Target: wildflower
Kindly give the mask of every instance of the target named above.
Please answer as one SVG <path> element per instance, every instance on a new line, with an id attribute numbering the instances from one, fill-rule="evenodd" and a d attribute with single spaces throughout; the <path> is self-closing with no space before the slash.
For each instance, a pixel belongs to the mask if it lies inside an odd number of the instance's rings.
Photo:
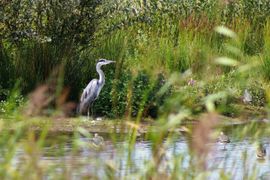
<path id="1" fill-rule="evenodd" d="M 190 86 L 194 86 L 196 82 L 192 77 L 188 82 L 189 87 Z"/>

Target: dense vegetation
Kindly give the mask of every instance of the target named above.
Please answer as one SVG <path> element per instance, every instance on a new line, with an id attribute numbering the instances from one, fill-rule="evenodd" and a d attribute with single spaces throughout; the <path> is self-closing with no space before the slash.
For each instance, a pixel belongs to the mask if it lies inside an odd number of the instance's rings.
<path id="1" fill-rule="evenodd" d="M 107 83 L 101 96 L 101 100 L 94 105 L 98 114 L 110 116 L 123 116 L 129 101 L 132 105 L 132 114 L 136 116 L 143 93 L 149 93 L 151 98 L 146 100 L 144 107 L 156 110 L 163 102 L 156 94 L 159 90 L 151 85 L 148 81 L 160 81 L 155 83 L 159 87 L 173 72 L 180 73 L 191 70 L 195 78 L 199 80 L 209 71 L 214 75 L 229 78 L 232 68 L 223 68 L 213 64 L 214 57 L 223 56 L 234 58 L 244 64 L 261 58 L 261 75 L 267 80 L 269 75 L 268 60 L 268 26 L 269 10 L 268 1 L 237 1 L 229 2 L 209 1 L 205 2 L 197 1 L 184 1 L 180 3 L 157 1 L 126 1 L 116 2 L 91 0 L 78 2 L 72 1 L 63 2 L 59 1 L 36 1 L 32 2 L 24 1 L 1 2 L 1 63 L 0 96 L 2 100 L 6 99 L 17 82 L 23 95 L 27 94 L 46 81 L 52 72 L 58 69 L 64 68 L 62 74 L 64 86 L 70 88 L 69 100 L 78 101 L 80 93 L 89 80 L 96 77 L 95 67 L 95 60 L 101 57 L 115 60 L 118 62 L 115 68 L 106 67 Z M 238 36 L 236 40 L 230 41 L 213 31 L 217 25 L 224 25 L 234 30 Z M 212 85 L 204 85 L 206 93 L 214 93 L 220 87 L 212 87 Z M 127 100 L 127 95 L 130 90 L 133 95 L 131 101 Z M 256 92 L 260 90 L 261 82 L 258 82 L 253 88 L 260 88 Z M 243 89 L 244 85 L 238 92 L 238 98 Z M 262 102 L 265 97 L 258 97 Z"/>
<path id="2" fill-rule="evenodd" d="M 106 77 L 106 84 L 102 90 L 99 98 L 94 104 L 94 111 L 96 115 L 112 118 L 122 118 L 135 120 L 138 124 L 142 117 L 153 117 L 159 125 L 164 127 L 159 135 L 150 134 L 150 139 L 153 143 L 153 155 L 166 136 L 167 130 L 176 128 L 182 121 L 187 120 L 201 119 L 202 113 L 219 114 L 234 118 L 252 119 L 257 114 L 260 118 L 268 112 L 269 100 L 270 62 L 270 0 L 241 0 L 237 1 L 225 0 L 210 0 L 206 1 L 196 0 L 167 0 L 121 1 L 99 0 L 63 1 L 59 0 L 51 1 L 43 0 L 33 1 L 19 0 L 7 1 L 0 1 L 0 112 L 2 119 L 22 119 L 21 114 L 54 116 L 56 110 L 62 111 L 67 102 L 78 102 L 80 94 L 89 81 L 97 76 L 95 69 L 96 60 L 100 58 L 112 59 L 118 62 L 113 66 L 103 67 Z M 245 88 L 249 91 L 253 97 L 251 104 L 244 104 L 242 100 Z M 6 136 L 0 141 L 18 141 L 23 133 L 17 131 L 13 137 Z M 45 104 L 39 105 L 34 104 L 36 94 L 43 95 Z M 36 113 L 24 107 L 31 107 L 31 103 L 40 108 Z M 68 111 L 75 112 L 76 108 L 72 106 Z M 251 112 L 263 109 L 263 113 Z M 137 135 L 133 133 L 131 144 Z M 44 91 L 37 88 L 47 86 Z M 65 112 L 67 116 L 75 114 Z M 196 128 L 190 135 L 196 134 Z M 184 174 L 189 178 L 194 175 Z M 153 173 L 150 167 L 148 173 Z M 191 80 L 195 82 L 190 84 Z"/>

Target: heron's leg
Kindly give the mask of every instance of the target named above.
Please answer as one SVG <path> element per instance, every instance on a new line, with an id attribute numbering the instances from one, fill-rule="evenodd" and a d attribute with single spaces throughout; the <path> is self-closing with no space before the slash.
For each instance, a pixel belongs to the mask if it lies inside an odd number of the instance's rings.
<path id="1" fill-rule="evenodd" d="M 87 113 L 87 117 L 89 120 L 89 116 L 90 112 L 89 114 L 90 108 L 88 106 Z"/>
<path id="2" fill-rule="evenodd" d="M 91 105 L 91 115 L 93 118 L 94 120 L 94 110 L 93 105 L 94 107 L 94 101 Z"/>

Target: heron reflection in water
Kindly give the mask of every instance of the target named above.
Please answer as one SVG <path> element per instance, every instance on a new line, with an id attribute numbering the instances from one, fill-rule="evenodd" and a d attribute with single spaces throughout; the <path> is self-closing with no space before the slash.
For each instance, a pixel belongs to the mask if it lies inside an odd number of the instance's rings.
<path id="1" fill-rule="evenodd" d="M 222 144 L 224 144 L 223 150 L 226 150 L 226 147 L 227 143 L 230 143 L 230 140 L 228 136 L 224 134 L 225 133 L 221 131 L 219 137 L 218 138 L 218 142 Z"/>
<path id="2" fill-rule="evenodd" d="M 100 149 L 104 147 L 104 141 L 103 137 L 100 136 L 96 133 L 95 133 L 93 138 L 90 139 L 90 144 L 92 148 L 96 149 Z"/>
<path id="3" fill-rule="evenodd" d="M 262 144 L 264 143 L 259 142 L 261 143 L 257 143 L 256 156 L 258 160 L 264 160 L 266 155 L 266 149 L 264 145 Z"/>

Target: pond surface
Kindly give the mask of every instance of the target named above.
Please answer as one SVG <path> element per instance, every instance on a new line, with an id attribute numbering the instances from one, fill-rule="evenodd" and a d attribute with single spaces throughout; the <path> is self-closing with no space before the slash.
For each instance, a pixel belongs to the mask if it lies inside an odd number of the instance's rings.
<path id="1" fill-rule="evenodd" d="M 106 138 L 104 148 L 98 151 L 85 146 L 91 140 L 88 138 L 80 138 L 80 142 L 82 147 L 80 151 L 76 153 L 72 150 L 72 143 L 68 141 L 60 145 L 55 144 L 52 146 L 44 147 L 44 153 L 40 158 L 41 166 L 54 167 L 55 174 L 70 171 L 72 179 L 78 179 L 82 177 L 96 177 L 103 180 L 105 175 L 109 171 L 113 172 L 118 177 L 125 177 L 131 174 L 134 179 L 145 172 L 151 161 L 152 155 L 151 146 L 151 142 L 143 139 L 136 141 L 134 149 L 131 153 L 128 153 L 128 143 L 123 140 L 113 144 L 110 138 Z M 268 139 L 263 137 L 262 142 L 266 143 L 267 152 L 267 156 L 264 161 L 259 161 L 256 157 L 256 146 L 248 139 L 241 141 L 232 140 L 232 142 L 226 145 L 226 151 L 222 144 L 215 143 L 207 145 L 212 146 L 212 150 L 207 158 L 207 170 L 211 173 L 207 179 L 218 179 L 221 170 L 231 174 L 231 179 L 244 179 L 245 173 L 251 176 L 253 172 L 256 178 L 266 179 L 270 179 L 270 147 L 267 143 Z M 190 157 L 187 143 L 184 137 L 179 137 L 179 139 L 167 146 L 162 163 L 159 170 L 165 172 L 171 172 L 173 168 L 173 159 L 179 159 L 179 170 L 187 170 L 190 166 Z M 27 157 L 26 153 L 22 150 L 18 150 L 14 160 L 14 165 L 18 165 L 23 164 Z M 53 179 L 49 176 L 44 179 Z M 244 158 L 245 153 L 248 158 Z"/>

